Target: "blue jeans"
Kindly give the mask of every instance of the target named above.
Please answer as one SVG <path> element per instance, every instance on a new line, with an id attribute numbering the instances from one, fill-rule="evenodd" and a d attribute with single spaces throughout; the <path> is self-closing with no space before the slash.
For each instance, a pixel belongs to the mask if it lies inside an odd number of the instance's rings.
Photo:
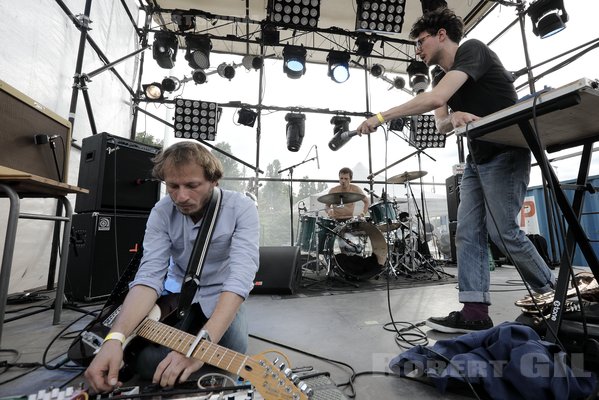
<path id="1" fill-rule="evenodd" d="M 458 222 L 455 241 L 457 253 L 459 292 L 459 301 L 491 304 L 489 289 L 490 277 L 487 242 L 489 237 L 518 269 L 526 282 L 539 294 L 552 290 L 555 278 L 533 245 L 520 228 L 517 222 L 517 216 L 522 206 L 529 181 L 531 156 L 528 149 L 515 149 L 500 154 L 487 163 L 476 165 L 469 161 L 466 165 L 460 188 L 460 203 L 458 209 Z"/>
<path id="2" fill-rule="evenodd" d="M 242 303 L 236 315 L 236 316 L 218 344 L 231 350 L 241 353 L 246 353 L 248 344 L 248 328 L 245 307 Z M 157 366 L 172 349 L 163 346 L 152 344 L 148 344 L 136 355 L 135 366 L 135 370 L 142 379 L 151 380 Z M 189 312 L 186 318 L 175 325 L 176 328 L 196 335 L 204 325 L 207 319 L 203 313 L 199 304 L 195 303 L 191 307 Z"/>

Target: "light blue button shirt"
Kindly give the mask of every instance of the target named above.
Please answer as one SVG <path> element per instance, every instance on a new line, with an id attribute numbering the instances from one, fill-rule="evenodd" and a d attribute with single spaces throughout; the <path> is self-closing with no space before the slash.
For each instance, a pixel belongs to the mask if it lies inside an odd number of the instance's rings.
<path id="1" fill-rule="evenodd" d="M 224 291 L 233 292 L 244 298 L 249 295 L 259 263 L 259 223 L 257 209 L 251 199 L 238 192 L 223 190 L 221 207 L 215 229 L 206 256 L 199 288 L 192 302 L 200 304 L 207 318 L 212 315 L 220 293 Z M 169 196 L 165 196 L 155 205 L 150 214 L 146 227 L 144 242 L 144 253 L 135 279 L 130 283 L 130 287 L 137 285 L 143 285 L 153 288 L 159 296 L 165 290 L 165 276 L 167 289 L 176 293 L 181 286 L 202 220 L 195 224 L 190 217 L 179 212 Z"/>

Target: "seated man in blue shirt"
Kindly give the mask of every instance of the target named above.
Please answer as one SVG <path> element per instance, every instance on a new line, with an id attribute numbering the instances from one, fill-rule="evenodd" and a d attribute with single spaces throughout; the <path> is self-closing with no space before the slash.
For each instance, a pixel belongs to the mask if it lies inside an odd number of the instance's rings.
<path id="1" fill-rule="evenodd" d="M 136 277 L 131 283 L 121 311 L 104 343 L 88 368 L 85 375 L 92 388 L 98 392 L 109 391 L 120 385 L 118 374 L 123 357 L 122 338 L 129 336 L 149 312 L 164 291 L 165 280 L 182 282 L 204 214 L 214 190 L 221 190 L 217 185 L 223 173 L 222 165 L 215 156 L 198 143 L 186 141 L 177 143 L 163 150 L 154 160 L 153 175 L 165 183 L 168 194 L 155 205 L 148 219 L 144 240 L 144 253 Z M 186 317 L 181 323 L 181 328 L 194 335 L 203 330 L 207 332 L 209 340 L 240 353 L 246 352 L 248 333 L 243 304 L 251 289 L 258 266 L 259 248 L 259 222 L 255 204 L 242 193 L 222 190 L 222 198 L 217 222 L 209 244 L 200 282 Z M 149 345 L 137 356 L 136 369 L 141 376 L 163 386 L 172 386 L 177 382 L 184 381 L 194 372 L 202 367 L 202 362 L 166 348 Z"/>

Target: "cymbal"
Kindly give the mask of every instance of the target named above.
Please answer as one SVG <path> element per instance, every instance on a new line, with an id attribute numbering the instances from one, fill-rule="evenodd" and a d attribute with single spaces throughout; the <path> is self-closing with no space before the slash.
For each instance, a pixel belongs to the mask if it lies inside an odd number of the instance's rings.
<path id="1" fill-rule="evenodd" d="M 410 172 L 406 171 L 406 172 L 396 175 L 392 177 L 387 180 L 387 183 L 395 184 L 399 184 L 419 178 L 426 175 L 428 171 L 412 171 Z"/>
<path id="2" fill-rule="evenodd" d="M 362 200 L 364 197 L 364 195 L 358 193 L 348 192 L 338 192 L 336 193 L 331 193 L 318 197 L 317 200 L 322 203 L 329 204 L 344 204 L 356 202 Z"/>

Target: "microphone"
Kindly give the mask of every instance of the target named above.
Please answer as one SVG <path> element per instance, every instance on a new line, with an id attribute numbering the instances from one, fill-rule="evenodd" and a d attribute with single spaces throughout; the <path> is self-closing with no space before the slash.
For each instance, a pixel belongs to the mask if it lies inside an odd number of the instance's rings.
<path id="1" fill-rule="evenodd" d="M 39 145 L 48 143 L 53 141 L 59 137 L 58 135 L 49 136 L 45 134 L 35 134 L 33 138 L 34 140 L 34 144 Z"/>
<path id="2" fill-rule="evenodd" d="M 330 141 L 328 145 L 331 150 L 336 151 L 348 142 L 351 138 L 352 137 L 358 135 L 358 134 L 357 130 L 353 130 L 351 131 L 339 132 L 335 134 L 333 138 Z"/>
<path id="3" fill-rule="evenodd" d="M 317 145 L 315 145 L 316 157 L 317 164 L 317 168 L 320 169 L 319 160 L 318 150 Z"/>

